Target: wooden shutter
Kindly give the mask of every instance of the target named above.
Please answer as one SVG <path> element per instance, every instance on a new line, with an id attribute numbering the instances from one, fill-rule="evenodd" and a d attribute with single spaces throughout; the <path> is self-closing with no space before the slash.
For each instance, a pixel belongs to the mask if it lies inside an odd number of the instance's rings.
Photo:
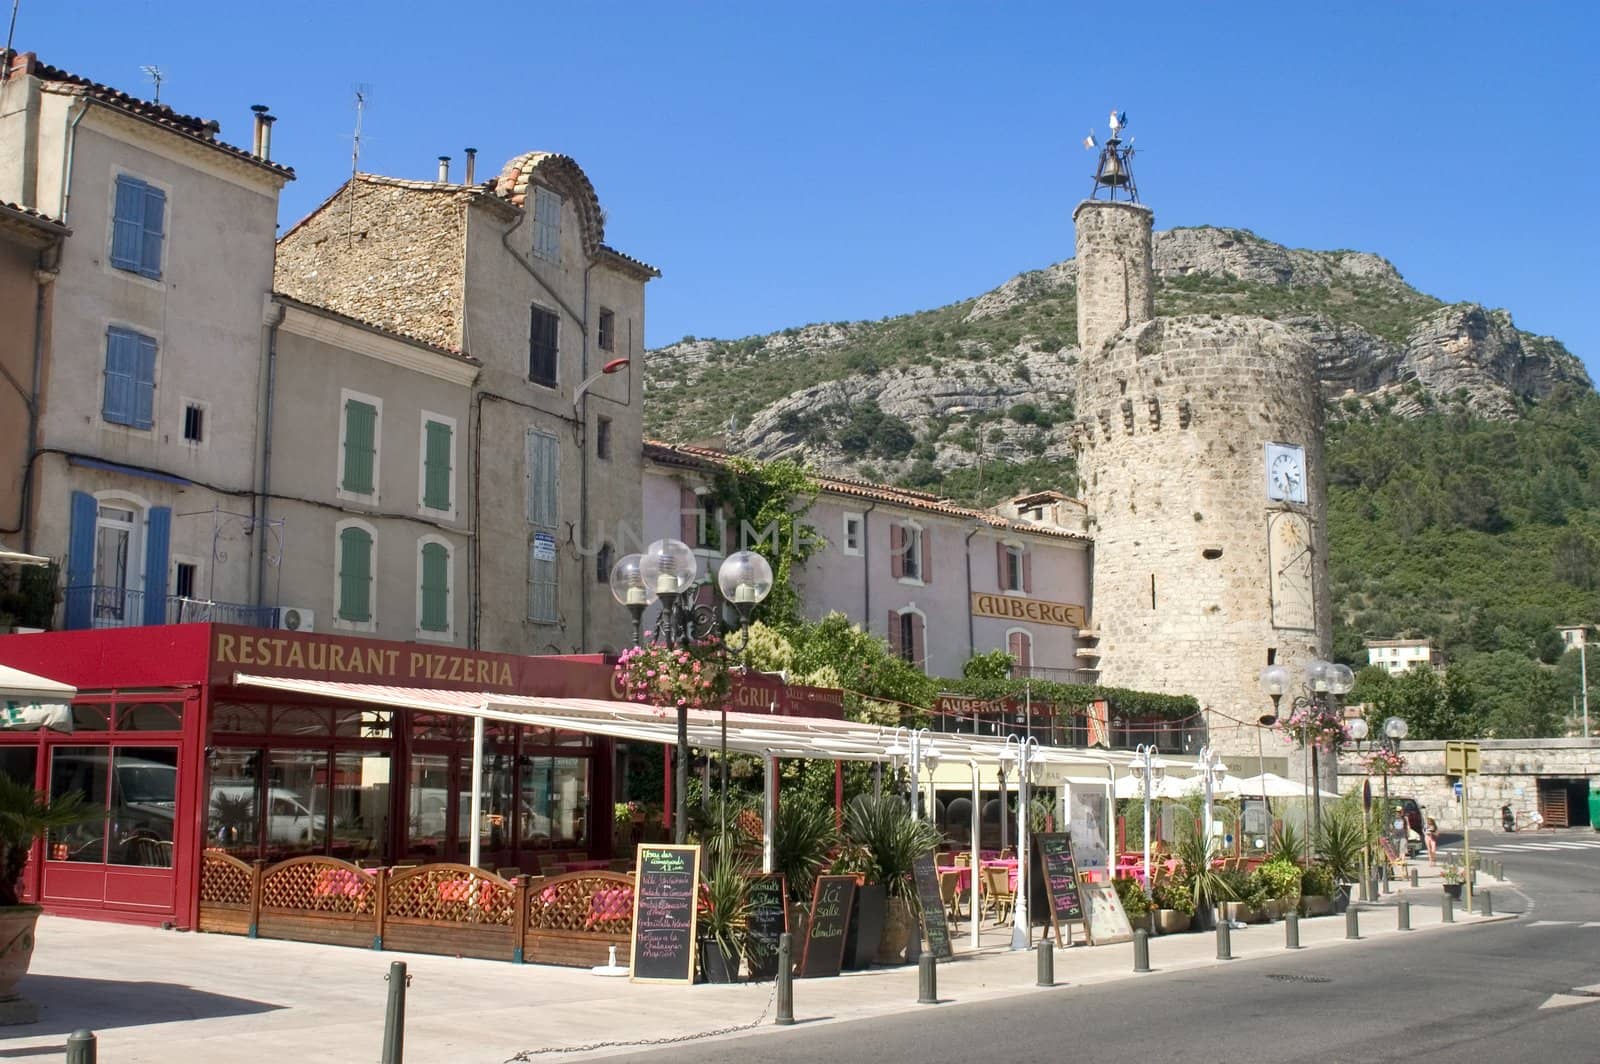
<path id="1" fill-rule="evenodd" d="M 98 505 L 94 497 L 86 492 L 73 491 L 70 502 L 70 525 L 66 571 L 65 612 L 65 625 L 68 630 L 88 629 L 92 621 L 95 543 Z"/>
<path id="2" fill-rule="evenodd" d="M 347 399 L 345 406 L 345 440 L 341 486 L 346 492 L 368 496 L 374 493 L 374 472 L 376 417 L 376 409 L 373 405 L 354 399 Z"/>
<path id="3" fill-rule="evenodd" d="M 149 625 L 166 624 L 167 620 L 168 564 L 172 510 L 168 507 L 156 506 L 148 511 L 146 525 L 146 553 L 144 577 L 144 600 L 143 623 Z"/>
<path id="4" fill-rule="evenodd" d="M 1021 565 L 1022 589 L 1024 593 L 1032 594 L 1031 563 L 1032 552 L 1024 547 L 1021 552 Z"/>
<path id="5" fill-rule="evenodd" d="M 527 453 L 526 457 L 528 505 L 528 521 L 536 526 L 554 530 L 559 514 L 559 444 L 555 436 L 531 429 L 527 435 Z"/>
<path id="6" fill-rule="evenodd" d="M 904 576 L 905 527 L 896 523 L 890 525 L 890 543 L 889 548 L 891 577 L 898 579 Z"/>
<path id="7" fill-rule="evenodd" d="M 444 632 L 449 630 L 450 622 L 448 606 L 449 588 L 449 553 L 443 544 L 427 543 L 421 548 L 421 588 L 422 606 L 419 626 L 426 631 Z"/>
<path id="8" fill-rule="evenodd" d="M 424 506 L 436 510 L 445 511 L 450 509 L 450 493 L 452 449 L 452 430 L 448 424 L 436 421 L 427 421 L 425 434 L 424 479 Z"/>
<path id="9" fill-rule="evenodd" d="M 138 334 L 119 328 L 108 328 L 103 403 L 103 416 L 106 421 L 131 426 L 134 422 L 135 382 L 138 360 Z"/>
<path id="10" fill-rule="evenodd" d="M 161 277 L 161 260 L 164 235 L 164 216 L 165 194 L 159 189 L 146 186 L 144 193 L 145 199 L 141 240 L 139 272 L 147 277 L 156 278 Z"/>
<path id="11" fill-rule="evenodd" d="M 1008 556 L 1008 547 L 1003 541 L 996 542 L 997 587 L 1002 591 L 1009 590 L 1007 566 Z"/>
<path id="12" fill-rule="evenodd" d="M 365 530 L 355 527 L 348 527 L 340 531 L 340 553 L 338 578 L 340 583 L 339 617 L 345 620 L 362 622 L 371 621 L 372 539 Z"/>
<path id="13" fill-rule="evenodd" d="M 136 428 L 147 429 L 153 426 L 154 377 L 156 354 L 155 339 L 134 333 L 134 369 L 132 385 L 132 423 Z"/>
<path id="14" fill-rule="evenodd" d="M 920 670 L 926 671 L 925 636 L 925 622 L 922 616 L 918 614 L 911 614 L 911 638 L 910 659 L 913 665 Z"/>
<path id="15" fill-rule="evenodd" d="M 680 486 L 680 540 L 692 547 L 699 547 L 701 543 L 699 524 L 702 513 L 699 496 L 691 487 Z"/>
<path id="16" fill-rule="evenodd" d="M 147 186 L 143 181 L 120 175 L 116 180 L 114 215 L 110 258 L 113 266 L 124 270 L 141 271 L 144 245 L 144 220 Z"/>
<path id="17" fill-rule="evenodd" d="M 888 614 L 888 640 L 891 651 L 897 657 L 901 657 L 903 653 L 901 633 L 900 611 L 890 610 Z"/>
<path id="18" fill-rule="evenodd" d="M 931 584 L 933 573 L 931 563 L 931 548 L 932 530 L 924 528 L 920 536 L 920 568 L 919 577 L 924 584 Z"/>

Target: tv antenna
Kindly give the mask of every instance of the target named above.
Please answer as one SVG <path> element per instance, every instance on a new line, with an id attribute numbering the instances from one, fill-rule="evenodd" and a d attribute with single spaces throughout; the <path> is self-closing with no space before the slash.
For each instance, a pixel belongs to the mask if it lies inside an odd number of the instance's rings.
<path id="1" fill-rule="evenodd" d="M 358 173 L 365 111 L 370 104 L 372 93 L 372 86 L 367 83 L 359 83 L 353 87 L 355 122 L 352 143 L 352 160 L 351 177 L 347 194 L 347 246 L 353 245 L 353 240 L 355 178 Z"/>
<path id="2" fill-rule="evenodd" d="M 1126 112 L 1113 109 L 1108 120 L 1110 134 L 1102 146 L 1092 130 L 1082 141 L 1086 150 L 1100 149 L 1098 164 L 1093 179 L 1091 199 L 1097 198 L 1102 190 L 1106 190 L 1111 201 L 1117 201 L 1119 188 L 1129 202 L 1138 203 L 1138 194 L 1131 168 L 1131 160 L 1134 153 L 1132 137 L 1124 142 L 1121 136 L 1128 123 Z"/>
<path id="3" fill-rule="evenodd" d="M 164 72 L 157 65 L 143 65 L 140 69 L 145 76 L 154 86 L 153 102 L 159 105 L 161 87 L 165 78 Z"/>

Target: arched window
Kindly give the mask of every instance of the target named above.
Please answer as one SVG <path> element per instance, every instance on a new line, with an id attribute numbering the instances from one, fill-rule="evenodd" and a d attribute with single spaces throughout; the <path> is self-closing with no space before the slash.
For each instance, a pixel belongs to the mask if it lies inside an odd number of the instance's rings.
<path id="1" fill-rule="evenodd" d="M 420 637 L 451 639 L 453 624 L 453 552 L 448 542 L 438 536 L 429 536 L 419 540 L 418 565 L 417 629 Z"/>
<path id="2" fill-rule="evenodd" d="M 1032 645 L 1033 641 L 1031 633 L 1023 629 L 1012 629 L 1007 632 L 1007 651 L 1014 661 L 1013 676 L 1018 678 L 1027 677 L 1031 673 L 1032 659 Z"/>
<path id="3" fill-rule="evenodd" d="M 341 521 L 336 527 L 336 625 L 371 630 L 375 627 L 374 559 L 375 532 L 371 525 L 361 521 Z"/>

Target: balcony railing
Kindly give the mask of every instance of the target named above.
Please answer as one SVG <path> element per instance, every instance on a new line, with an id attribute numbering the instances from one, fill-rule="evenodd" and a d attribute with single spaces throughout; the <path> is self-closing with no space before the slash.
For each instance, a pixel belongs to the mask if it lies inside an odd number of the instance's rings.
<path id="1" fill-rule="evenodd" d="M 1035 703 L 1030 709 L 1011 703 L 1001 707 L 993 703 L 974 703 L 952 712 L 933 712 L 931 726 L 935 732 L 978 734 L 989 736 L 1031 736 L 1043 745 L 1070 747 L 1089 747 L 1093 736 L 1095 743 L 1108 742 L 1111 749 L 1130 750 L 1142 744 L 1154 745 L 1161 753 L 1179 754 L 1193 753 L 1206 743 L 1207 733 L 1203 715 L 1174 720 L 1156 718 L 1133 720 L 1114 718 L 1106 724 L 1092 723 L 1086 714 L 1057 709 L 1047 704 Z"/>
<path id="2" fill-rule="evenodd" d="M 67 587 L 64 592 L 64 628 L 111 628 L 132 627 L 155 623 L 170 624 L 211 622 L 261 627 L 277 627 L 279 608 L 275 607 L 211 601 L 179 596 L 164 596 L 153 617 L 146 612 L 150 599 L 144 591 L 104 585 Z"/>
<path id="3" fill-rule="evenodd" d="M 1033 679 L 1072 684 L 1092 684 L 1097 682 L 1099 670 L 1076 668 L 1065 668 L 1033 665 L 1029 666 L 1013 665 L 1012 676 L 1016 679 Z"/>

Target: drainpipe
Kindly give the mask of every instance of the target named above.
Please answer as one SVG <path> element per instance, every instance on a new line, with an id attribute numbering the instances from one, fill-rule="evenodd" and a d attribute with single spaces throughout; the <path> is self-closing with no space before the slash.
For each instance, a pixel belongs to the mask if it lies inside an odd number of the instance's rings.
<path id="1" fill-rule="evenodd" d="M 972 610 L 972 561 L 970 553 L 970 544 L 971 540 L 983 526 L 975 524 L 965 538 L 964 545 L 966 580 L 966 609 L 968 620 L 969 659 L 975 655 L 975 623 Z"/>
<path id="2" fill-rule="evenodd" d="M 49 288 L 58 275 L 64 240 L 59 238 L 51 247 L 40 252 L 35 276 L 36 286 L 32 372 L 29 390 L 24 396 L 28 410 L 26 452 L 18 520 L 22 532 L 24 552 L 31 552 L 33 542 L 32 495 L 35 459 L 38 451 L 38 429 L 45 328 L 48 318 Z M 17 529 L 5 529 L 9 534 Z"/>
<path id="3" fill-rule="evenodd" d="M 286 317 L 287 309 L 285 305 L 273 301 L 271 305 L 276 314 L 269 312 L 265 374 L 265 384 L 260 413 L 262 424 L 262 451 L 260 485 L 257 497 L 256 510 L 260 527 L 265 530 L 271 496 L 271 472 L 277 338 L 279 329 Z M 255 603 L 258 607 L 264 604 L 265 582 L 269 536 L 262 530 L 256 537 L 257 562 Z"/>
<path id="4" fill-rule="evenodd" d="M 589 461 L 587 423 L 587 392 L 578 398 L 578 434 L 580 450 L 579 555 L 580 653 L 589 650 L 590 598 L 592 583 L 586 570 L 584 550 L 589 544 Z M 582 320 L 581 327 L 580 382 L 587 381 L 589 373 L 589 337 L 588 318 L 590 307 L 590 277 L 595 264 L 590 262 L 583 274 Z"/>
<path id="5" fill-rule="evenodd" d="M 871 585 L 872 573 L 870 563 L 870 540 L 869 517 L 876 507 L 875 501 L 863 511 L 862 522 L 863 579 L 864 605 L 863 630 L 871 634 Z"/>
<path id="6" fill-rule="evenodd" d="M 75 136 L 77 127 L 87 112 L 89 105 L 88 97 L 79 97 L 68 109 L 78 108 L 77 113 L 69 119 L 60 190 L 58 201 L 60 207 L 59 218 L 65 224 L 68 219 L 74 158 Z"/>

